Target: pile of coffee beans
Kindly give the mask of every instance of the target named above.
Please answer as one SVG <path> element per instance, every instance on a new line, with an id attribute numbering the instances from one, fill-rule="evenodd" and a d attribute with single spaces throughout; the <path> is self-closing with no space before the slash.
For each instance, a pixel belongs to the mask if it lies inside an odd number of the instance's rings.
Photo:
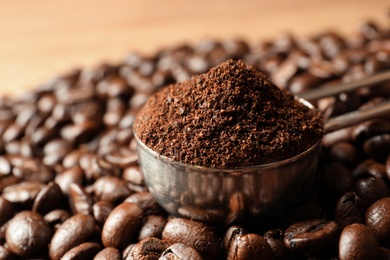
<path id="1" fill-rule="evenodd" d="M 242 60 L 267 74 L 279 87 L 297 94 L 317 87 L 321 84 L 340 81 L 349 82 L 390 68 L 390 28 L 383 28 L 372 22 L 361 23 L 357 33 L 345 36 L 332 32 L 320 32 L 314 36 L 297 38 L 286 33 L 270 41 L 247 42 L 239 39 L 221 41 L 205 40 L 195 44 L 174 46 L 147 57 L 134 53 L 129 55 L 119 64 L 101 64 L 93 68 L 77 69 L 56 77 L 36 88 L 33 92 L 12 98 L 0 97 L 0 259 L 273 259 L 390 259 L 390 116 L 374 119 L 324 136 L 318 173 L 312 190 L 305 200 L 293 206 L 278 220 L 253 219 L 227 226 L 190 220 L 169 216 L 156 202 L 145 186 L 138 164 L 132 129 L 135 114 L 151 94 L 165 85 L 189 79 L 193 75 L 206 72 L 211 68 L 229 59 Z M 376 86 L 319 100 L 315 102 L 326 118 L 354 110 L 366 108 L 390 99 L 390 81 Z"/>
<path id="2" fill-rule="evenodd" d="M 320 112 L 309 108 L 297 100 L 287 90 L 281 90 L 258 71 L 251 66 L 247 66 L 241 61 L 228 60 L 203 74 L 194 76 L 189 80 L 165 87 L 150 98 L 140 111 L 134 123 L 134 130 L 139 137 L 148 147 L 162 155 L 184 163 L 201 166 L 210 166 L 216 168 L 233 168 L 266 164 L 291 158 L 309 149 L 321 139 L 323 131 L 322 126 L 323 120 Z"/>

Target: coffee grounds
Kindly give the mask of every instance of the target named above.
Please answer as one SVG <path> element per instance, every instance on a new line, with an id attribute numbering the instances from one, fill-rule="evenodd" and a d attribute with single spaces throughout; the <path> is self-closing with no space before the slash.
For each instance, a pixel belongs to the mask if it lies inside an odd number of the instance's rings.
<path id="1" fill-rule="evenodd" d="M 134 125 L 137 135 L 148 147 L 160 154 L 177 161 L 194 165 L 218 168 L 233 168 L 266 164 L 290 158 L 303 152 L 316 143 L 322 136 L 322 118 L 320 113 L 310 109 L 298 101 L 286 90 L 281 90 L 266 78 L 262 73 L 240 61 L 230 60 L 213 68 L 206 73 L 193 77 L 189 80 L 165 87 L 150 99 L 141 110 Z"/>

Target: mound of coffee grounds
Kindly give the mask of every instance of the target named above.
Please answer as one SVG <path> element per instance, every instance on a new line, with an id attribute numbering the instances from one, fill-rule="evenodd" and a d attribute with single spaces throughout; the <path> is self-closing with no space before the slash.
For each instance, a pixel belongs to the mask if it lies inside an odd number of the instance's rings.
<path id="1" fill-rule="evenodd" d="M 316 143 L 323 135 L 321 114 L 310 109 L 298 101 L 286 90 L 281 90 L 257 70 L 250 66 L 246 66 L 242 61 L 228 60 L 203 74 L 195 76 L 186 81 L 174 84 L 162 89 L 153 96 L 141 110 L 134 125 L 137 135 L 148 147 L 160 154 L 177 161 L 194 165 L 218 168 L 233 168 L 266 164 L 290 158 L 306 150 Z"/>

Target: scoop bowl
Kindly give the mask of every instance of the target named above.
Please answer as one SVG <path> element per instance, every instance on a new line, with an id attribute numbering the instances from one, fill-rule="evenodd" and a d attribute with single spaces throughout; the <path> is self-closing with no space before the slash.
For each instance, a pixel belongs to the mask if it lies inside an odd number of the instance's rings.
<path id="1" fill-rule="evenodd" d="M 288 159 L 269 164 L 231 169 L 223 169 L 197 166 L 181 163 L 159 154 L 149 148 L 140 140 L 135 132 L 140 167 L 144 175 L 146 185 L 157 201 L 166 211 L 175 216 L 206 222 L 231 223 L 250 217 L 260 216 L 270 218 L 279 217 L 288 206 L 301 200 L 308 192 L 315 176 L 320 148 L 320 140 L 309 149 L 298 155 Z"/>

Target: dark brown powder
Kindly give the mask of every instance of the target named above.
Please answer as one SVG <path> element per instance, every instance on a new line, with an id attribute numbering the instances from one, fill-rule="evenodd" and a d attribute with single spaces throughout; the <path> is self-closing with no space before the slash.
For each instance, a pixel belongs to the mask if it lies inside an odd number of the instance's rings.
<path id="1" fill-rule="evenodd" d="M 204 74 L 193 77 L 189 80 L 165 87 L 152 97 L 148 101 L 139 113 L 134 125 L 135 130 L 141 141 L 158 153 L 177 161 L 194 165 L 221 168 L 233 168 L 265 164 L 282 160 L 295 156 L 309 148 L 321 138 L 323 133 L 321 114 L 308 108 L 299 102 L 288 92 L 280 89 L 265 78 L 263 74 L 240 61 L 229 60 Z"/>

